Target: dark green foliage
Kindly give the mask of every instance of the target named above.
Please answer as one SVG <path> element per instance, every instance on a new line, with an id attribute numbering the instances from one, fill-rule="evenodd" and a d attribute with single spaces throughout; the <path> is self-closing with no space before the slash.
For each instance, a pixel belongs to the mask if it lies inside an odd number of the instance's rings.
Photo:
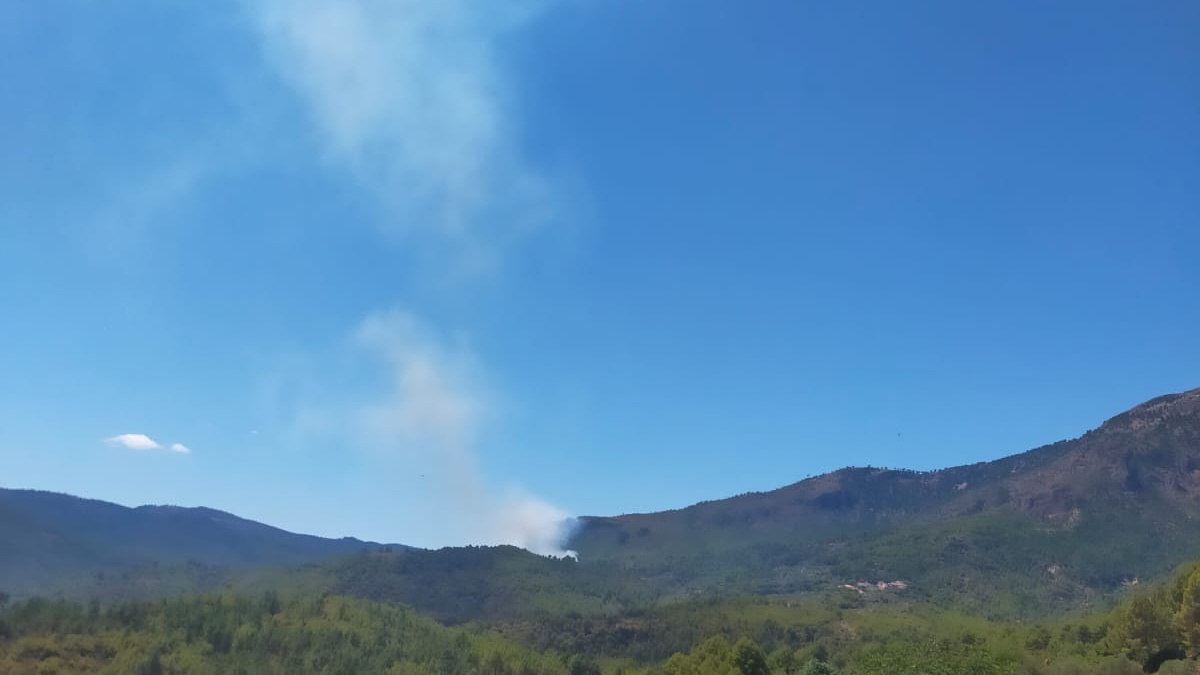
<path id="1" fill-rule="evenodd" d="M 1121 654 L 1144 665 L 1150 671 L 1154 671 L 1159 663 L 1182 655 L 1182 640 L 1172 621 L 1171 610 L 1161 597 L 1155 598 L 1142 596 L 1135 598 L 1119 610 L 1115 616 L 1112 634 L 1113 644 L 1117 645 Z"/>
<path id="2" fill-rule="evenodd" d="M 831 666 L 822 660 L 812 659 L 799 671 L 799 675 L 839 675 L 837 669 Z"/>
<path id="3" fill-rule="evenodd" d="M 853 671 L 856 675 L 898 675 L 910 673 L 925 675 L 1010 675 L 1017 672 L 1017 665 L 1014 660 L 998 655 L 979 645 L 961 642 L 927 642 L 921 643 L 899 642 L 889 644 L 861 655 L 855 664 Z"/>
<path id="4" fill-rule="evenodd" d="M 1197 658 L 1200 654 L 1200 566 L 1184 576 L 1173 598 L 1177 598 L 1178 606 L 1172 617 L 1173 626 L 1178 632 L 1179 641 L 1184 648 L 1190 658 Z"/>
<path id="5" fill-rule="evenodd" d="M 600 669 L 595 661 L 586 657 L 572 656 L 567 660 L 567 667 L 568 675 L 601 675 Z"/>
<path id="6" fill-rule="evenodd" d="M 739 675 L 734 659 L 734 651 L 726 640 L 720 637 L 714 637 L 707 640 L 688 654 L 676 653 L 662 665 L 660 669 L 652 671 L 652 675 Z"/>
<path id="7" fill-rule="evenodd" d="M 474 620 L 507 621 L 579 614 L 602 614 L 614 612 L 647 601 L 650 597 L 642 592 L 643 585 L 629 578 L 613 565 L 581 565 L 573 560 L 546 558 L 511 546 L 450 548 L 433 551 L 415 550 L 392 554 L 378 553 L 362 554 L 327 566 L 332 581 L 331 592 L 371 600 L 406 604 L 448 623 L 460 623 Z"/>
<path id="8" fill-rule="evenodd" d="M 1125 656 L 1141 664 L 1147 672 L 1154 672 L 1166 661 L 1197 657 L 1197 641 L 1200 634 L 1200 563 L 1184 569 L 1169 582 L 1148 593 L 1136 596 L 1125 603 L 1114 612 L 1111 627 L 1103 646 L 1107 652 Z"/>
<path id="9" fill-rule="evenodd" d="M 766 660 L 762 652 L 754 642 L 746 638 L 741 638 L 734 647 L 733 661 L 738 673 L 742 675 L 771 675 Z"/>
<path id="10" fill-rule="evenodd" d="M 1170 660 L 1161 664 L 1157 671 L 1158 675 L 1195 675 L 1196 671 L 1196 664 L 1193 662 L 1189 662 L 1181 660 Z"/>
<path id="11" fill-rule="evenodd" d="M 445 628 L 408 610 L 336 597 L 325 597 L 283 602 L 266 598 L 255 601 L 230 594 L 150 604 L 125 604 L 93 617 L 85 608 L 58 602 L 30 601 L 4 612 L 13 634 L 0 642 L 0 671 L 8 675 L 42 674 L 155 675 L 212 675 L 249 672 L 258 675 L 369 675 L 374 674 L 435 675 L 599 675 L 594 665 L 575 661 L 570 669 L 559 658 L 523 651 L 495 638 Z"/>
<path id="12" fill-rule="evenodd" d="M 832 596 L 812 603 L 751 599 L 681 603 L 651 611 L 611 616 L 601 624 L 648 630 L 642 639 L 598 641 L 594 633 L 583 632 L 573 639 L 588 650 L 528 650 L 490 630 L 447 628 L 404 608 L 335 596 L 283 597 L 270 592 L 248 597 L 230 593 L 154 603 L 125 603 L 105 608 L 40 599 L 12 604 L 0 610 L 0 671 L 6 675 L 158 674 L 163 675 L 372 675 L 841 675 L 1130 675 L 1158 670 L 1165 675 L 1195 673 L 1196 662 L 1184 659 L 1185 636 L 1197 629 L 1188 606 L 1200 566 L 1183 570 L 1174 580 L 1130 599 L 1111 614 L 1029 626 L 989 622 L 921 604 L 872 604 L 850 610 L 840 609 Z M 636 658 L 671 643 L 681 645 L 671 657 Z M 497 630 L 524 639 L 513 625 L 495 624 Z M 559 624 L 564 631 L 584 630 L 585 622 Z"/>

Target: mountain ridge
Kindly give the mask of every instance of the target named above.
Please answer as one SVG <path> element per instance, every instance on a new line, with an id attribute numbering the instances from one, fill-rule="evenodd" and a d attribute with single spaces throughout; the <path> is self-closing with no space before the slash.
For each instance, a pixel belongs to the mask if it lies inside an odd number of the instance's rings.
<path id="1" fill-rule="evenodd" d="M 799 593 L 838 581 L 915 578 L 917 590 L 955 602 L 981 602 L 986 592 L 974 587 L 946 594 L 957 582 L 991 568 L 998 574 L 1014 568 L 1026 577 L 1015 591 L 1024 606 L 1039 604 L 1031 588 L 1055 596 L 1054 608 L 1068 609 L 1117 592 L 1125 579 L 1158 577 L 1188 558 L 1200 556 L 1200 388 L 1152 399 L 1116 415 L 1082 435 L 995 460 L 929 471 L 848 467 L 765 492 L 755 492 L 656 513 L 583 518 L 568 545 L 585 560 L 615 563 L 631 573 L 659 578 L 683 591 L 702 587 L 747 588 L 756 593 Z M 1057 569 L 1051 580 L 1036 570 Z M 992 564 L 998 558 L 1008 560 L 1009 569 Z"/>
<path id="2" fill-rule="evenodd" d="M 1104 437 L 1154 429 L 1173 418 L 1200 415 L 1200 388 L 1178 393 L 1159 396 L 1111 417 L 1098 426 L 1073 439 L 1062 440 L 1037 447 L 1027 451 L 991 460 L 930 470 L 915 470 L 866 466 L 848 466 L 769 490 L 748 492 L 729 497 L 700 501 L 687 506 L 659 511 L 630 513 L 613 516 L 579 516 L 582 521 L 620 520 L 680 513 L 735 501 L 781 494 L 815 486 L 820 486 L 849 475 L 863 474 L 914 477 L 926 481 L 948 477 L 953 478 L 966 477 L 984 468 L 995 470 L 1008 467 L 1012 474 L 1023 473 L 1042 466 L 1047 462 L 1060 460 L 1063 453 L 1069 452 L 1071 444 L 1094 442 L 1097 437 Z M 955 482 L 955 487 L 961 492 L 972 487 L 969 483 Z"/>
<path id="3" fill-rule="evenodd" d="M 352 538 L 331 539 L 295 533 L 212 508 L 153 505 L 130 507 L 94 499 L 41 490 L 0 488 L 0 539 L 5 545 L 0 551 L 0 588 L 22 595 L 63 589 L 115 571 L 168 566 L 233 569 L 293 565 L 320 561 L 364 550 L 376 550 L 391 546 Z"/>
<path id="4" fill-rule="evenodd" d="M 1006 462 L 1030 459 L 1039 454 L 1055 450 L 1064 444 L 1082 440 L 1093 434 L 1102 433 L 1121 433 L 1121 425 L 1129 425 L 1137 429 L 1158 424 L 1171 415 L 1200 413 L 1200 387 L 1183 392 L 1158 396 L 1107 419 L 1099 425 L 1072 439 L 1066 439 L 1042 445 L 1026 451 L 994 459 L 933 469 L 919 470 L 896 467 L 882 467 L 850 465 L 771 489 L 749 491 L 726 497 L 702 500 L 683 506 L 655 511 L 631 512 L 608 516 L 588 515 L 577 517 L 589 520 L 623 518 L 674 513 L 710 504 L 759 495 L 765 495 L 791 489 L 806 483 L 849 472 L 871 471 L 876 472 L 893 472 L 926 476 L 949 473 L 967 469 Z"/>
<path id="5" fill-rule="evenodd" d="M 508 547 L 465 547 L 428 551 L 348 539 L 330 540 L 291 533 L 204 507 L 125 507 L 52 493 L 0 491 L 0 541 L 34 542 L 24 551 L 0 550 L 0 588 L 12 588 L 14 566 L 38 571 L 25 587 L 62 591 L 64 578 L 123 566 L 130 584 L 139 584 L 146 565 L 188 565 L 180 589 L 219 588 L 231 578 L 205 567 L 307 566 L 296 574 L 280 573 L 281 585 L 297 581 L 360 598 L 407 603 L 447 621 L 498 620 L 569 606 L 580 612 L 607 612 L 674 600 L 715 595 L 793 596 L 829 592 L 846 584 L 904 579 L 906 597 L 933 601 L 993 617 L 1026 619 L 1114 602 L 1130 579 L 1158 579 L 1186 560 L 1200 558 L 1200 389 L 1153 398 L 1111 418 L 1080 436 L 991 461 L 930 471 L 849 467 L 764 492 L 752 492 L 663 512 L 582 518 L 567 545 L 580 553 L 578 563 L 554 562 Z M 10 508 L 15 494 L 45 505 L 32 511 Z M 72 586 L 77 594 L 92 592 L 106 584 Z M 141 595 L 163 593 L 169 582 L 157 583 Z M 67 516 L 85 506 L 96 512 L 85 518 Z M 250 541 L 260 535 L 274 543 L 262 549 Z"/>

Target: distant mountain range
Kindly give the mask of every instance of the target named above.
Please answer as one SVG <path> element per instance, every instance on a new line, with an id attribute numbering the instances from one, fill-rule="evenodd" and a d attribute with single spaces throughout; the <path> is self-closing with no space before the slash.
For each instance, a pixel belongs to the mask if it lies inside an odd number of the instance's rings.
<path id="1" fill-rule="evenodd" d="M 100 587 L 110 575 L 138 576 L 130 573 L 155 568 L 179 569 L 188 579 L 181 581 L 185 590 L 195 585 L 197 579 L 220 570 L 292 565 L 324 560 L 366 550 L 381 550 L 384 545 L 348 538 L 335 540 L 296 534 L 213 509 L 166 506 L 129 507 L 48 492 L 0 489 L 0 589 L 19 596 L 35 593 L 71 593 L 72 589 Z"/>
<path id="2" fill-rule="evenodd" d="M 753 493 L 659 513 L 583 518 L 569 545 L 580 553 L 579 563 L 548 560 L 510 547 L 419 550 L 348 539 L 332 540 L 293 534 L 217 511 L 168 507 L 129 508 L 47 493 L 0 490 L 0 588 L 19 595 L 32 592 L 84 596 L 113 588 L 140 596 L 219 587 L 247 569 L 278 568 L 253 582 L 283 589 L 297 584 L 370 599 L 409 603 L 446 621 L 515 619 L 555 612 L 604 613 L 677 599 L 746 595 L 793 596 L 850 592 L 843 587 L 901 581 L 884 592 L 1000 618 L 1036 617 L 1110 603 L 1130 585 L 1162 577 L 1184 561 L 1200 558 L 1200 389 L 1155 399 L 1116 416 L 1083 436 L 991 462 L 927 472 L 851 467 L 764 493 Z"/>
<path id="3" fill-rule="evenodd" d="M 927 472 L 851 467 L 764 493 L 753 493 L 661 513 L 585 518 L 570 544 L 586 562 L 610 561 L 639 576 L 658 579 L 662 586 L 686 590 L 719 588 L 728 592 L 791 593 L 826 587 L 831 583 L 905 579 L 917 593 L 993 612 L 1017 615 L 1084 606 L 1132 583 L 1166 574 L 1177 564 L 1200 556 L 1200 393 L 1200 389 L 1153 399 L 1113 418 L 1083 436 L 991 462 Z"/>

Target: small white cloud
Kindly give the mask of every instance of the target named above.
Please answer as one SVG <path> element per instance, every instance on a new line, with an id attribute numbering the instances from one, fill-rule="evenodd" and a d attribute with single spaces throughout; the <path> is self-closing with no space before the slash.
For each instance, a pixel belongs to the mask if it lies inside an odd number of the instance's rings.
<path id="1" fill-rule="evenodd" d="M 162 445 L 144 434 L 123 434 L 105 439 L 105 442 L 113 446 L 118 446 L 133 450 L 146 451 L 162 449 Z"/>
<path id="2" fill-rule="evenodd" d="M 190 454 L 191 450 L 188 446 L 177 442 L 166 447 L 144 434 L 123 434 L 104 439 L 105 443 L 111 446 L 124 448 L 139 451 L 156 451 L 165 449 L 178 454 Z"/>

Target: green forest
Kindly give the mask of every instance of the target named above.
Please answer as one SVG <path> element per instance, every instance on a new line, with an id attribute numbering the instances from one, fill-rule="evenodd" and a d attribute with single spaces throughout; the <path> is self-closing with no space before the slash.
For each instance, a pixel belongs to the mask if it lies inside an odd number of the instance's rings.
<path id="1" fill-rule="evenodd" d="M 804 599 L 750 598 L 675 602 L 649 609 L 590 617 L 570 612 L 536 621 L 514 620 L 447 626 L 400 605 L 322 594 L 284 597 L 269 591 L 254 597 L 233 592 L 156 601 L 82 604 L 36 598 L 15 603 L 0 595 L 0 671 L 8 675 L 276 675 L 887 675 L 903 673 L 930 675 L 1116 675 L 1196 673 L 1200 650 L 1200 566 L 1188 566 L 1165 583 L 1131 594 L 1113 610 L 1039 623 L 999 623 L 925 603 L 882 598 L 867 603 L 851 591 Z"/>

